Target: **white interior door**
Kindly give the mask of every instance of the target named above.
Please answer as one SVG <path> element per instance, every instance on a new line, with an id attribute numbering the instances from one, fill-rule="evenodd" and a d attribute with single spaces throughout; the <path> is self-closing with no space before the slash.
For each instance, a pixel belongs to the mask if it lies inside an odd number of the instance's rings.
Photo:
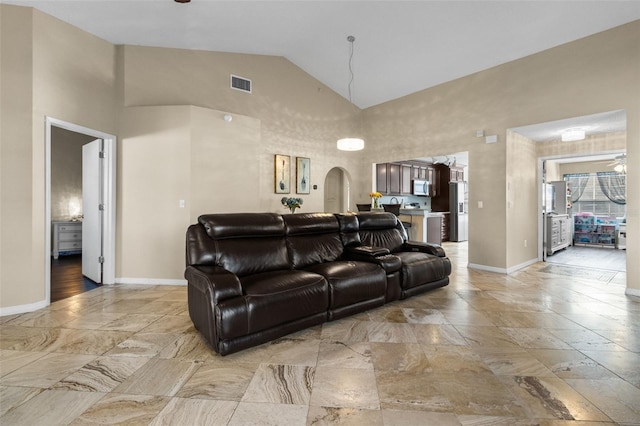
<path id="1" fill-rule="evenodd" d="M 82 180 L 83 202 L 82 245 L 82 274 L 97 283 L 102 284 L 103 242 L 102 234 L 103 224 L 103 202 L 102 177 L 103 173 L 101 155 L 103 144 L 102 139 L 97 139 L 83 146 Z"/>

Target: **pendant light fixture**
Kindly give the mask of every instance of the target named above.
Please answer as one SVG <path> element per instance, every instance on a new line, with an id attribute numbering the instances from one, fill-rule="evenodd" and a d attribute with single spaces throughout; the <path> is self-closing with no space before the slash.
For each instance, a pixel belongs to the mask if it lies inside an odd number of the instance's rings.
<path id="1" fill-rule="evenodd" d="M 362 138 L 350 137 L 342 138 L 337 141 L 337 146 L 338 150 L 347 151 L 356 151 L 364 149 L 364 141 Z M 352 65 L 352 61 L 354 52 L 354 45 L 355 37 L 351 35 L 347 36 L 347 40 L 350 44 L 350 52 L 348 66 L 350 77 L 348 86 L 349 102 L 352 103 L 352 87 L 354 76 Z"/>

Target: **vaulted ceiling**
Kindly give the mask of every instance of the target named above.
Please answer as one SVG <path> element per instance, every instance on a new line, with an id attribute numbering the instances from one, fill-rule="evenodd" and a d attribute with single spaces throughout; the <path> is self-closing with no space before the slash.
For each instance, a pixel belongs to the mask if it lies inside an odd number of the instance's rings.
<path id="1" fill-rule="evenodd" d="M 640 19 L 640 1 L 560 1 L 556 0 L 538 1 L 515 0 L 497 1 L 310 1 L 246 1 L 196 0 L 183 4 L 170 0 L 0 0 L 0 2 L 34 7 L 113 43 L 283 56 L 343 96 L 348 99 L 350 35 L 354 36 L 352 101 L 361 109 L 390 100 L 636 20 Z"/>

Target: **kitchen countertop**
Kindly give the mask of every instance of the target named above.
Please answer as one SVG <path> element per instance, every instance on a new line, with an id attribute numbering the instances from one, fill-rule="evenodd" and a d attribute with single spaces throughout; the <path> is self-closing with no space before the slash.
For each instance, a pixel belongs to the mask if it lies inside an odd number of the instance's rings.
<path id="1" fill-rule="evenodd" d="M 408 208 L 401 208 L 400 210 L 400 214 L 415 216 L 416 216 L 439 217 L 443 215 L 443 212 L 432 212 L 426 209 L 412 208 L 406 209 Z"/>

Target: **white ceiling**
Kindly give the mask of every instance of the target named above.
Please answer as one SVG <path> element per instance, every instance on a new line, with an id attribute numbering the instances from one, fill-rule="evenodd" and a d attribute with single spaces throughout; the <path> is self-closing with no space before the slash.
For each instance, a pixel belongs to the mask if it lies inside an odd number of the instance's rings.
<path id="1" fill-rule="evenodd" d="M 587 136 L 599 134 L 618 132 L 626 130 L 626 112 L 622 110 L 613 111 L 578 117 L 569 118 L 550 122 L 536 124 L 510 129 L 536 142 L 543 142 L 556 140 L 560 140 L 563 132 L 572 129 L 579 129 L 584 130 Z"/>
<path id="2" fill-rule="evenodd" d="M 353 66 L 355 76 L 352 93 L 353 102 L 361 108 L 372 106 L 617 26 L 640 19 L 640 0 L 616 1 L 521 1 L 517 0 L 495 1 L 310 1 L 247 1 L 193 0 L 188 4 L 180 4 L 170 0 L 50 0 L 46 1 L 0 0 L 0 2 L 34 7 L 113 43 L 283 56 L 343 96 L 348 99 L 349 34 L 356 36 Z"/>

